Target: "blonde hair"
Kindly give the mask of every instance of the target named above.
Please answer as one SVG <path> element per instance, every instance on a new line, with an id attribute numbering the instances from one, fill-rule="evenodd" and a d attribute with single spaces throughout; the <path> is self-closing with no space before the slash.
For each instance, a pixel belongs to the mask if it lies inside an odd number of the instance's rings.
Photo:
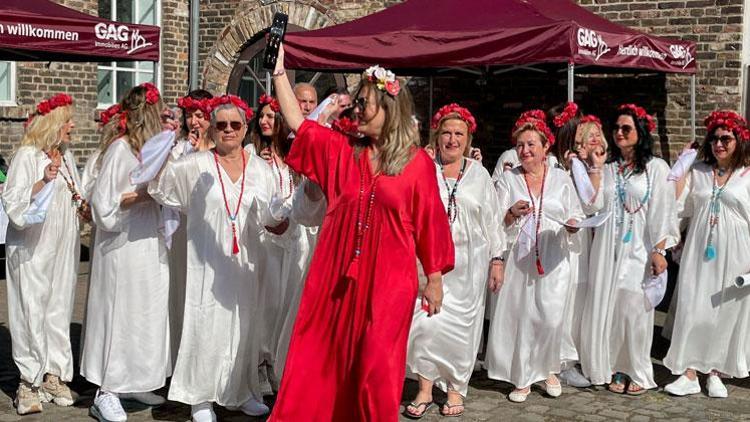
<path id="1" fill-rule="evenodd" d="M 162 131 L 161 113 L 165 106 L 161 98 L 153 104 L 149 104 L 146 100 L 147 87 L 137 86 L 130 89 L 120 103 L 121 107 L 121 113 L 127 113 L 127 121 L 124 133 L 119 130 L 120 114 L 110 120 L 102 129 L 102 150 L 103 152 L 116 140 L 123 136 L 137 155 L 146 141 Z M 105 139 L 106 135 L 110 139 Z"/>
<path id="2" fill-rule="evenodd" d="M 370 82 L 363 77 L 356 92 L 360 92 L 366 87 L 375 93 L 377 106 L 385 111 L 385 118 L 380 137 L 380 171 L 386 175 L 398 175 L 411 160 L 415 149 L 420 146 L 419 133 L 412 118 L 414 108 L 412 98 L 404 81 L 401 81 L 401 88 L 398 95 L 394 97 L 379 89 L 375 83 Z M 360 145 L 355 149 L 358 153 L 364 147 Z"/>
<path id="3" fill-rule="evenodd" d="M 59 106 L 44 115 L 36 115 L 27 127 L 21 142 L 21 146 L 33 146 L 43 151 L 47 152 L 59 146 L 60 141 L 59 136 L 60 129 L 72 118 L 72 106 Z"/>
<path id="4" fill-rule="evenodd" d="M 440 136 L 440 132 L 442 128 L 443 123 L 449 120 L 458 120 L 466 125 L 466 129 L 467 143 L 463 155 L 469 158 L 472 146 L 473 135 L 469 129 L 469 123 L 464 120 L 458 113 L 450 113 L 439 120 L 437 129 L 431 130 L 430 137 L 430 143 L 437 153 L 439 150 L 438 140 Z"/>
<path id="5" fill-rule="evenodd" d="M 549 145 L 549 140 L 546 134 L 540 130 L 531 122 L 526 122 L 515 130 L 512 135 L 512 139 L 514 146 L 517 142 L 517 141 L 521 134 L 527 131 L 531 131 L 536 133 L 540 136 L 543 146 Z"/>
<path id="6" fill-rule="evenodd" d="M 604 136 L 604 133 L 601 127 L 597 123 L 593 122 L 585 122 L 578 125 L 575 137 L 575 150 L 584 146 L 593 128 L 597 128 L 599 130 L 602 141 L 602 145 L 605 153 L 608 149 L 608 145 L 607 141 Z"/>

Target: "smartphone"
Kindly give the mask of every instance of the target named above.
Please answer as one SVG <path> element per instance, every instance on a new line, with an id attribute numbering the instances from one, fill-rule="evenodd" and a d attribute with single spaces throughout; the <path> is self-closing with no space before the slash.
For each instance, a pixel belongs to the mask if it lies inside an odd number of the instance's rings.
<path id="1" fill-rule="evenodd" d="M 282 42 L 287 29 L 288 17 L 285 13 L 276 12 L 274 16 L 272 25 L 269 29 L 269 34 L 264 54 L 263 66 L 267 69 L 273 70 L 275 67 L 281 42 Z"/>

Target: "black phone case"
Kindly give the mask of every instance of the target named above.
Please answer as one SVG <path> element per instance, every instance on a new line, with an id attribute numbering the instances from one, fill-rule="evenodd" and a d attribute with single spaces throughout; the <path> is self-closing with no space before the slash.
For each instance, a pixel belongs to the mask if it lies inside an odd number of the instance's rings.
<path id="1" fill-rule="evenodd" d="M 288 20 L 288 16 L 283 13 L 277 12 L 274 16 L 272 25 L 269 29 L 269 35 L 264 54 L 263 67 L 272 71 L 275 67 L 278 55 L 280 44 L 283 40 L 286 31 Z"/>

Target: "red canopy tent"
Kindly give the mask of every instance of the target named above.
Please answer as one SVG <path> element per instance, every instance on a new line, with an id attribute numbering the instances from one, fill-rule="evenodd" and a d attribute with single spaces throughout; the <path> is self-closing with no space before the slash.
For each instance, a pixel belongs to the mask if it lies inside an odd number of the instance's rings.
<path id="1" fill-rule="evenodd" d="M 432 68 L 507 65 L 531 65 L 547 63 L 589 65 L 617 68 L 643 69 L 679 73 L 696 73 L 696 43 L 652 36 L 609 21 L 569 1 L 563 0 L 409 0 L 377 13 L 346 23 L 313 31 L 290 33 L 285 38 L 286 65 L 291 68 L 326 70 L 343 70 L 362 69 L 376 63 L 388 68 L 414 70 Z"/>
<path id="2" fill-rule="evenodd" d="M 665 72 L 691 75 L 691 105 L 693 133 L 695 133 L 695 100 L 696 46 L 694 42 L 657 37 L 609 21 L 568 0 L 408 0 L 374 14 L 349 22 L 313 31 L 289 33 L 285 38 L 285 65 L 290 68 L 314 70 L 343 71 L 360 70 L 376 63 L 404 74 L 432 74 L 436 69 L 481 67 L 483 73 L 500 66 L 492 72 L 498 73 L 513 69 L 557 70 L 567 66 L 568 78 L 568 101 L 574 100 L 574 70 L 585 68 L 606 72 Z"/>
<path id="3" fill-rule="evenodd" d="M 25 61 L 57 61 L 80 62 L 123 61 L 159 61 L 159 52 L 160 28 L 156 26 L 123 23 L 106 20 L 70 9 L 47 0 L 1 0 L 0 5 L 0 60 Z"/>

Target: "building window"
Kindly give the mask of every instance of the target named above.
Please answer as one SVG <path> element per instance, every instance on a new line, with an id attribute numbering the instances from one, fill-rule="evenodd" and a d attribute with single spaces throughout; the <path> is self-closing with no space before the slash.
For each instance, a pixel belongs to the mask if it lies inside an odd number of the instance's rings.
<path id="1" fill-rule="evenodd" d="M 16 78 L 15 74 L 16 66 L 15 62 L 4 61 L 0 61 L 0 106 L 16 106 L 16 94 L 15 90 L 16 86 Z"/>
<path id="2" fill-rule="evenodd" d="M 140 62 L 124 62 L 115 61 L 99 64 L 98 69 L 98 104 L 101 109 L 118 101 L 123 94 L 133 87 L 145 82 L 150 82 L 159 86 L 159 71 L 158 64 L 146 61 Z M 160 25 L 160 0 L 99 0 L 99 17 L 125 23 Z"/>

